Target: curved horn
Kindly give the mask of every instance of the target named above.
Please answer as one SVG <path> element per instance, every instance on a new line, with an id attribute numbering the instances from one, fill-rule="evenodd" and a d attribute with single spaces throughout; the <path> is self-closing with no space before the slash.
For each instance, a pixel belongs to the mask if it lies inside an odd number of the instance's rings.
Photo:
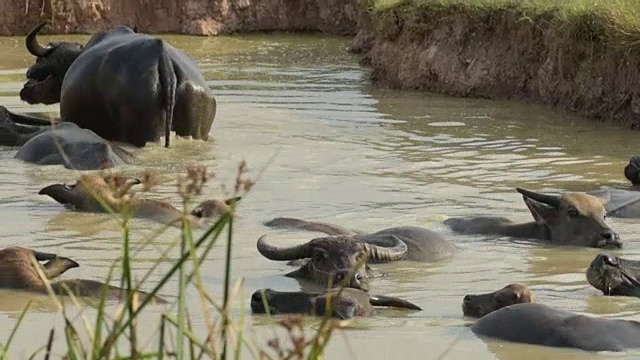
<path id="1" fill-rule="evenodd" d="M 27 50 L 33 55 L 38 57 L 45 56 L 52 48 L 48 46 L 43 48 L 38 42 L 36 36 L 48 22 L 45 21 L 34 28 L 26 37 L 25 42 Z"/>
<path id="2" fill-rule="evenodd" d="M 54 184 L 46 187 L 40 190 L 38 194 L 43 195 L 47 195 L 49 196 L 59 203 L 64 204 L 68 204 L 72 203 L 73 194 L 71 192 L 71 188 L 63 184 Z"/>
<path id="3" fill-rule="evenodd" d="M 557 196 L 538 193 L 523 189 L 519 188 L 515 188 L 519 193 L 527 197 L 537 201 L 551 206 L 556 207 L 560 206 L 560 198 Z"/>
<path id="4" fill-rule="evenodd" d="M 270 245 L 265 242 L 266 234 L 263 234 L 259 239 L 257 243 L 257 248 L 260 253 L 267 258 L 271 260 L 280 261 L 293 260 L 312 256 L 311 246 L 307 243 L 291 247 L 285 248 L 280 248 Z"/>
<path id="5" fill-rule="evenodd" d="M 393 246 L 389 247 L 380 246 L 372 244 L 367 243 L 363 243 L 363 246 L 368 255 L 369 259 L 376 261 L 384 261 L 388 262 L 401 260 L 407 252 L 408 250 L 406 243 L 395 236 L 391 235 L 391 237 L 394 241 Z"/>

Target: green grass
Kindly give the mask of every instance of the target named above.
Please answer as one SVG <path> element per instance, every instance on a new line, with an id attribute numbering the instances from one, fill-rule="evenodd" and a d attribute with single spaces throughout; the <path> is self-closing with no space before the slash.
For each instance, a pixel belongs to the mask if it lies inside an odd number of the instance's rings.
<path id="1" fill-rule="evenodd" d="M 636 0 L 368 0 L 369 8 L 375 12 L 380 13 L 400 7 L 411 8 L 435 8 L 440 9 L 454 6 L 460 9 L 465 9 L 470 11 L 489 10 L 495 11 L 509 8 L 521 10 L 523 16 L 532 17 L 542 14 L 552 14 L 562 22 L 570 22 L 583 19 L 596 19 L 604 28 L 608 36 L 630 45 L 640 44 L 640 3 Z"/>
<path id="2" fill-rule="evenodd" d="M 82 329 L 77 324 L 78 314 L 72 314 L 66 300 L 54 294 L 40 267 L 35 267 L 48 286 L 49 294 L 64 318 L 63 335 L 57 334 L 52 328 L 48 339 L 43 339 L 40 345 L 35 338 L 33 358 L 102 359 L 239 359 L 244 350 L 261 359 L 321 359 L 337 323 L 327 316 L 309 332 L 304 316 L 283 317 L 273 325 L 286 331 L 284 337 L 271 339 L 267 344 L 251 344 L 243 334 L 244 328 L 245 309 L 242 305 L 238 320 L 231 316 L 231 300 L 238 291 L 241 280 L 234 286 L 229 282 L 232 269 L 233 223 L 237 207 L 242 201 L 234 205 L 202 234 L 196 237 L 185 215 L 179 238 L 163 250 L 162 259 L 175 248 L 179 248 L 179 256 L 166 271 L 160 273 L 159 281 L 149 284 L 147 277 L 159 267 L 159 261 L 136 283 L 132 273 L 132 266 L 140 250 L 148 246 L 154 246 L 154 237 L 150 237 L 141 244 L 132 245 L 129 223 L 131 212 L 109 213 L 119 220 L 122 232 L 122 256 L 111 265 L 104 282 L 110 284 L 115 267 L 121 268 L 120 286 L 127 291 L 127 295 L 113 315 L 109 311 L 106 288 L 95 307 L 97 315 L 91 318 L 81 311 L 88 304 L 70 295 L 71 303 L 79 310 Z M 178 276 L 177 311 L 163 311 L 153 347 L 139 338 L 138 317 L 153 302 L 150 296 L 141 301 L 135 294 L 146 283 L 147 294 L 159 295 L 170 280 Z M 224 286 L 216 291 L 207 288 L 201 277 L 200 268 L 217 242 L 226 240 Z M 183 199 L 183 214 L 188 214 L 192 197 L 199 194 L 207 181 L 206 169 L 198 166 L 199 172 L 190 167 L 188 175 L 179 178 L 177 191 Z M 246 196 L 255 182 L 246 176 L 247 168 L 243 161 L 238 169 L 234 196 Z M 0 359 L 8 359 L 12 340 L 24 317 L 29 311 L 30 302 L 19 317 L 13 331 L 4 344 L 0 345 Z M 200 314 L 191 314 L 185 303 L 189 288 L 195 288 L 200 298 L 202 309 Z M 193 317 L 206 320 L 206 332 L 199 333 L 191 327 Z M 65 349 L 63 354 L 54 353 L 52 349 L 55 341 L 62 341 Z M 214 293 L 222 293 L 223 299 L 221 303 L 214 300 Z M 248 299 L 239 298 L 243 305 Z M 161 230 L 169 229 L 169 224 Z M 147 325 L 144 329 L 154 328 Z"/>

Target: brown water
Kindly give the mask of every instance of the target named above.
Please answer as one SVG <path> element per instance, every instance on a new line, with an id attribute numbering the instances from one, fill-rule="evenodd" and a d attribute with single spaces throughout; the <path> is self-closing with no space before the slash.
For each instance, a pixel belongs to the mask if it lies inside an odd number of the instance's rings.
<path id="1" fill-rule="evenodd" d="M 300 290 L 299 282 L 282 276 L 290 267 L 261 257 L 254 246 L 258 236 L 267 232 L 272 243 L 289 244 L 308 240 L 317 234 L 268 230 L 260 223 L 278 215 L 326 221 L 370 231 L 398 225 L 419 225 L 442 232 L 460 249 L 451 260 L 429 265 L 406 262 L 377 266 L 390 275 L 372 282 L 374 292 L 402 296 L 424 307 L 423 312 L 382 311 L 377 317 L 355 321 L 364 329 L 337 332 L 329 347 L 327 359 L 423 359 L 427 358 L 468 359 L 572 359 L 634 356 L 586 353 L 481 340 L 471 333 L 459 307 L 464 294 L 492 291 L 514 281 L 528 284 L 542 303 L 577 312 L 617 318 L 639 318 L 640 299 L 603 296 L 586 282 L 584 271 L 598 251 L 593 249 L 559 249 L 485 236 L 454 236 L 441 222 L 448 217 L 478 214 L 511 217 L 519 221 L 531 218 L 514 186 L 538 190 L 574 190 L 626 183 L 621 172 L 630 155 L 637 153 L 637 133 L 532 106 L 505 102 L 451 98 L 427 94 L 374 89 L 369 82 L 367 72 L 347 50 L 348 40 L 315 36 L 275 34 L 211 38 L 167 37 L 171 42 L 197 58 L 218 98 L 219 110 L 212 131 L 213 142 L 176 141 L 170 150 L 153 145 L 140 151 L 141 163 L 125 168 L 129 173 L 154 168 L 172 182 L 188 163 L 201 162 L 211 166 L 219 181 L 231 186 L 239 160 L 247 159 L 253 176 L 266 167 L 263 176 L 240 208 L 233 264 L 234 278 L 245 278 L 240 305 L 248 305 L 249 293 L 265 286 L 281 290 Z M 59 253 L 79 260 L 82 265 L 64 276 L 104 279 L 111 263 L 122 253 L 117 223 L 99 215 L 70 213 L 36 192 L 50 182 L 73 181 L 75 174 L 60 167 L 40 167 L 13 160 L 14 149 L 2 149 L 0 175 L 0 246 L 21 245 Z M 57 107 L 27 106 L 17 97 L 26 67 L 33 61 L 18 38 L 0 38 L 0 103 L 16 111 L 57 111 Z M 12 347 L 15 358 L 23 358 L 45 344 L 50 327 L 62 323 L 54 308 L 43 304 L 23 322 Z M 26 300 L 24 295 L 6 292 L 0 298 L 0 342 L 5 342 Z M 640 245 L 636 239 L 640 226 L 630 220 L 610 219 L 610 223 L 626 241 L 624 250 L 614 253 L 636 259 L 640 258 Z M 215 294 L 220 294 L 223 270 L 223 247 L 216 248 L 202 269 L 207 287 Z M 159 252 L 179 234 L 172 230 L 157 239 L 158 247 L 145 250 L 134 264 L 139 277 L 159 258 Z M 273 329 L 260 317 L 248 317 L 250 338 L 263 344 Z M 141 325 L 151 336 L 159 327 L 155 316 L 163 309 L 153 308 Z M 134 241 L 138 241 L 158 227 L 137 221 Z M 173 183 L 158 189 L 159 194 L 177 201 Z M 209 186 L 206 196 L 223 196 L 219 186 Z M 199 298 L 190 292 L 189 309 L 199 309 Z M 175 297 L 176 278 L 163 295 Z M 194 326 L 202 330 L 206 320 L 196 316 Z M 57 333 L 58 349 L 62 349 L 63 333 Z"/>

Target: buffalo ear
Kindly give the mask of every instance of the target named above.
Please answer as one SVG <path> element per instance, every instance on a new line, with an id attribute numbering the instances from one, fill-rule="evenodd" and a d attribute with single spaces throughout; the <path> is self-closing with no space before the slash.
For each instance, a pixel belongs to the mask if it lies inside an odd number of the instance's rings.
<path id="1" fill-rule="evenodd" d="M 558 209 L 545 204 L 539 202 L 527 197 L 524 197 L 524 201 L 531 213 L 534 218 L 535 222 L 540 225 L 547 224 L 549 223 L 551 219 L 557 217 Z"/>

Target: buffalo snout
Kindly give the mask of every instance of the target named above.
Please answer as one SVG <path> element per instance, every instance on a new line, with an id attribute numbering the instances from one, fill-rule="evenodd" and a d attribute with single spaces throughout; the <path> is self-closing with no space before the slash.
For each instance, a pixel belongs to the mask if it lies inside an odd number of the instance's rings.
<path id="1" fill-rule="evenodd" d="M 621 238 L 618 233 L 611 229 L 607 229 L 602 231 L 600 235 L 600 239 L 596 245 L 596 247 L 603 248 L 622 248 L 622 242 Z"/>

